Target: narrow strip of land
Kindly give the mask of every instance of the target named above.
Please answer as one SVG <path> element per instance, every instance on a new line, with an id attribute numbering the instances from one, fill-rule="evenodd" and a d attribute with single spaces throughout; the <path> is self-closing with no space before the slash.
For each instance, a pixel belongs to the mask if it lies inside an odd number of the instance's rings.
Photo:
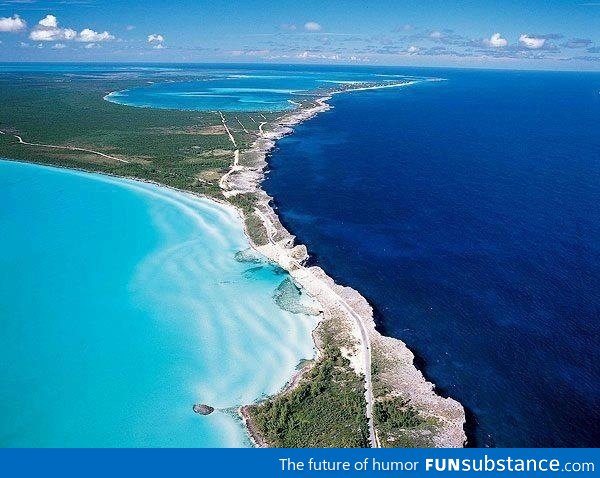
<path id="1" fill-rule="evenodd" d="M 376 448 L 380 446 L 376 436 L 373 418 L 373 408 L 374 398 L 372 382 L 371 363 L 371 348 L 369 336 L 361 318 L 347 302 L 328 285 L 315 276 L 311 278 L 318 283 L 320 288 L 330 292 L 346 313 L 354 319 L 360 333 L 360 340 L 364 364 L 365 384 L 366 417 L 368 422 L 369 432 L 369 441 L 372 448 Z M 274 242 L 276 230 L 269 218 L 261 211 L 255 207 L 255 213 L 264 225 L 267 231 L 267 237 L 270 244 L 277 248 L 281 247 Z M 299 269 L 305 269 L 305 267 L 295 259 L 288 255 L 289 262 L 295 267 Z"/>
<path id="2" fill-rule="evenodd" d="M 373 407 L 374 397 L 372 384 L 371 363 L 371 349 L 369 336 L 360 316 L 354 310 L 351 306 L 330 287 L 326 283 L 315 277 L 314 280 L 318 283 L 320 288 L 330 292 L 346 313 L 353 318 L 358 328 L 360 336 L 358 337 L 362 351 L 365 379 L 365 387 L 366 417 L 368 422 L 369 432 L 369 440 L 371 447 L 375 448 L 379 446 L 375 431 L 373 419 Z M 227 183 L 229 176 L 235 171 L 240 169 L 238 164 L 239 158 L 239 150 L 235 141 L 227 125 L 226 119 L 223 114 L 219 112 L 224 127 L 232 143 L 236 149 L 234 153 L 234 162 L 228 172 L 220 179 L 219 184 L 224 193 L 229 190 Z M 276 229 L 268 217 L 257 208 L 255 208 L 255 213 L 260 219 L 267 231 L 267 237 L 270 244 L 277 248 L 281 248 L 275 242 Z M 305 267 L 295 259 L 288 255 L 288 259 L 293 266 L 298 269 L 305 269 Z M 263 133 L 262 128 L 266 122 L 260 122 L 259 129 L 261 136 Z M 255 119 L 251 118 L 255 123 Z"/>
<path id="3" fill-rule="evenodd" d="M 375 448 L 379 447 L 379 443 L 374 426 L 373 414 L 374 398 L 372 380 L 371 348 L 369 336 L 361 317 L 346 300 L 337 293 L 326 283 L 316 276 L 312 276 L 311 280 L 322 290 L 335 300 L 346 314 L 353 319 L 358 330 L 357 340 L 360 344 L 364 372 L 366 415 L 369 431 L 369 442 L 371 447 Z M 219 184 L 225 195 L 229 192 L 228 179 L 233 172 L 242 169 L 238 164 L 239 156 L 239 149 L 228 127 L 227 122 L 223 114 L 219 112 L 222 123 L 231 141 L 235 148 L 233 164 L 227 173 L 220 179 Z M 269 244 L 279 250 L 283 250 L 275 241 L 277 230 L 270 219 L 259 209 L 255 207 L 255 213 L 265 227 Z M 288 262 L 294 269 L 308 271 L 300 262 L 287 253 L 284 248 Z M 260 122 L 258 127 L 261 137 L 264 133 L 262 128 L 267 122 Z M 254 118 L 250 117 L 254 123 L 258 124 Z"/>

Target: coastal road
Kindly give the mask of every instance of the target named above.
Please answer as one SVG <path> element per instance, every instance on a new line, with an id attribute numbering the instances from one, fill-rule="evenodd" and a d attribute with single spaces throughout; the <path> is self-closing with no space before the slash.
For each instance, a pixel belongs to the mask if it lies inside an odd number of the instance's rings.
<path id="1" fill-rule="evenodd" d="M 228 171 L 223 175 L 219 181 L 219 186 L 224 192 L 229 190 L 229 186 L 227 185 L 227 181 L 230 175 L 235 171 L 239 170 L 239 149 L 234 150 L 234 160 L 232 165 Z"/>
<path id="2" fill-rule="evenodd" d="M 368 333 L 363 323 L 362 319 L 346 301 L 337 294 L 335 294 L 340 304 L 344 309 L 355 321 L 360 331 L 361 337 L 361 345 L 365 366 L 365 388 L 366 416 L 368 421 L 369 433 L 369 440 L 372 448 L 378 448 L 379 446 L 375 430 L 373 416 L 373 409 L 374 397 L 372 383 L 371 345 Z"/>
<path id="3" fill-rule="evenodd" d="M 315 277 L 321 289 L 327 292 L 334 297 L 346 314 L 353 318 L 360 334 L 360 343 L 364 366 L 365 380 L 365 389 L 366 415 L 369 431 L 369 442 L 372 448 L 379 447 L 373 420 L 373 407 L 374 399 L 372 381 L 371 348 L 369 336 L 362 319 L 349 304 L 326 283 Z M 299 269 L 306 269 L 302 264 L 288 254 L 287 248 L 279 246 L 273 239 L 277 231 L 270 219 L 257 208 L 255 208 L 255 213 L 260 219 L 267 231 L 267 237 L 269 242 L 276 250 L 280 250 L 286 253 L 288 262 L 292 265 Z M 222 123 L 231 142 L 236 149 L 234 155 L 234 163 L 228 172 L 221 178 L 220 185 L 221 189 L 227 190 L 226 182 L 229 175 L 235 170 L 239 169 L 238 165 L 239 151 L 235 140 L 228 127 L 227 122 L 223 114 L 219 111 Z M 263 134 L 262 126 L 267 122 L 261 122 L 259 126 L 259 133 Z M 255 123 L 255 119 L 251 118 Z"/>
<path id="4" fill-rule="evenodd" d="M 366 417 L 368 422 L 369 434 L 369 441 L 372 448 L 378 448 L 379 446 L 375 430 L 373 418 L 373 408 L 374 398 L 372 382 L 371 348 L 369 336 L 362 319 L 360 316 L 345 299 L 335 292 L 328 284 L 317 278 L 314 279 L 319 282 L 320 288 L 328 292 L 332 295 L 347 314 L 354 319 L 360 333 L 361 350 L 363 358 L 365 377 L 365 387 Z M 263 223 L 267 231 L 268 239 L 271 245 L 280 250 L 285 249 L 276 244 L 273 238 L 276 232 L 275 228 L 268 217 L 258 209 L 256 207 L 255 212 Z M 306 269 L 303 265 L 293 258 L 288 255 L 289 263 L 300 269 Z"/>
<path id="5" fill-rule="evenodd" d="M 237 150 L 237 144 L 229 128 L 228 127 L 226 120 L 222 112 L 218 111 L 220 112 L 218 112 L 221 118 L 222 123 L 227 134 L 235 149 L 236 148 Z"/>
<path id="6" fill-rule="evenodd" d="M 233 163 L 228 172 L 224 174 L 221 178 L 219 182 L 220 187 L 224 192 L 229 190 L 227 183 L 229 176 L 235 171 L 239 170 L 239 150 L 236 142 L 228 126 L 225 118 L 223 114 L 219 110 L 219 114 L 223 125 L 229 138 L 235 149 L 234 154 L 234 159 Z M 243 127 L 242 123 L 238 119 L 238 123 Z"/>

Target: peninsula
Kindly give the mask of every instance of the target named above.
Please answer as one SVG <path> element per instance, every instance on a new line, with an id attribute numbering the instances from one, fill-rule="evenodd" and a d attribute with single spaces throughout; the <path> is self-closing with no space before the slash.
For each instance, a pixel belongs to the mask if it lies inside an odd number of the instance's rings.
<path id="1" fill-rule="evenodd" d="M 132 88 L 150 80 L 140 73 L 136 76 L 100 75 L 94 78 L 74 75 L 66 82 L 60 74 L 27 76 L 7 74 L 0 76 L 0 98 L 5 106 L 0 113 L 0 157 L 98 172 L 152 182 L 231 204 L 237 208 L 253 247 L 262 255 L 288 272 L 296 286 L 311 296 L 319 306 L 321 319 L 313 335 L 318 355 L 306 364 L 281 392 L 258 403 L 243 406 L 240 412 L 256 445 L 288 447 L 399 447 L 414 446 L 461 447 L 466 441 L 464 430 L 465 414 L 461 405 L 452 399 L 439 396 L 414 365 L 414 356 L 400 340 L 383 336 L 376 330 L 372 308 L 359 292 L 335 283 L 321 268 L 305 266 L 309 251 L 283 227 L 271 205 L 271 198 L 260 188 L 269 154 L 279 138 L 292 133 L 295 125 L 329 109 L 331 95 L 349 91 L 410 86 L 414 81 L 376 81 L 339 85 L 303 96 L 292 111 L 265 111 L 247 112 L 162 110 L 119 105 L 109 101 L 111 92 Z M 201 414 L 211 413 L 212 406 L 195 405 L 193 410 Z"/>

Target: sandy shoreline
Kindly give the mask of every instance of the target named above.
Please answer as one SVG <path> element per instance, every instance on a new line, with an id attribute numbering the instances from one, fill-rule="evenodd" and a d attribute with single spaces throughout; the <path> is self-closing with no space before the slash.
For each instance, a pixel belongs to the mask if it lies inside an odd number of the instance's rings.
<path id="1" fill-rule="evenodd" d="M 371 360 L 373 353 L 383 357 L 387 366 L 382 375 L 393 389 L 392 393 L 407 397 L 423 416 L 434 418 L 440 427 L 432 442 L 437 447 L 462 447 L 467 439 L 464 431 L 465 413 L 461 405 L 451 398 L 444 398 L 436 394 L 434 385 L 426 381 L 422 374 L 414 365 L 414 356 L 402 341 L 381 335 L 376 331 L 372 308 L 357 290 L 336 284 L 320 267 L 304 267 L 308 254 L 305 245 L 296 244 L 295 237 L 284 228 L 270 204 L 271 198 L 262 190 L 261 185 L 267 165 L 267 155 L 274 147 L 277 140 L 293 132 L 292 127 L 332 108 L 328 103 L 334 94 L 351 91 L 407 86 L 416 82 L 410 81 L 401 83 L 334 91 L 315 100 L 313 105 L 283 115 L 275 123 L 271 123 L 271 131 L 264 132 L 262 124 L 257 138 L 249 150 L 241 151 L 237 162 L 226 174 L 226 179 L 220 183 L 225 197 L 230 197 L 244 193 L 252 193 L 259 199 L 254 213 L 263 224 L 268 236 L 267 244 L 256 244 L 252 239 L 252 235 L 246 231 L 251 243 L 257 251 L 289 272 L 295 283 L 322 306 L 325 320 L 331 317 L 344 318 L 351 329 L 354 337 L 361 350 L 345 351 L 356 372 L 365 376 L 365 396 L 371 443 L 374 448 L 380 445 L 373 423 L 372 410 L 374 400 L 371 382 Z M 246 410 L 243 406 L 240 412 L 254 443 L 258 446 L 266 446 L 252 425 Z"/>

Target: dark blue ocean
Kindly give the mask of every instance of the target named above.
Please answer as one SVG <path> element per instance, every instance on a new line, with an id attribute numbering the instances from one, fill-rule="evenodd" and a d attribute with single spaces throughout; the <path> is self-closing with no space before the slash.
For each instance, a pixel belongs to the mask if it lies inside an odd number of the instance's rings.
<path id="1" fill-rule="evenodd" d="M 417 84 L 410 87 L 335 95 L 331 103 L 335 108 L 299 126 L 294 134 L 280 141 L 270 160 L 271 170 L 265 185 L 288 228 L 309 248 L 313 262 L 320 265 L 339 282 L 356 288 L 375 306 L 379 331 L 404 340 L 418 357 L 418 365 L 443 394 L 456 398 L 468 409 L 468 441 L 474 446 L 600 446 L 600 74 L 584 73 L 435 70 L 422 69 L 416 75 L 443 77 L 449 81 Z"/>

